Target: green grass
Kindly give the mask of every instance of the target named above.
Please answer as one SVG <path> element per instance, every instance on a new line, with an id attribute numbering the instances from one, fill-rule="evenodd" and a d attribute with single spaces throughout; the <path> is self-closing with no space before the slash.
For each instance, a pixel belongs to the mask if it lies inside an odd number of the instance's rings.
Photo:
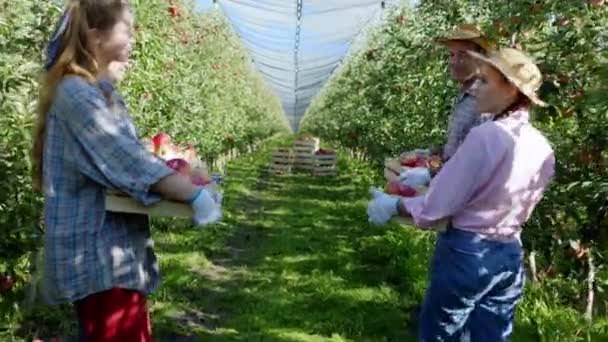
<path id="1" fill-rule="evenodd" d="M 348 158 L 341 157 L 339 177 L 325 179 L 297 173 L 283 176 L 272 176 L 265 173 L 270 149 L 282 141 L 275 141 L 260 151 L 231 163 L 227 170 L 225 216 L 223 223 L 201 230 L 193 229 L 162 223 L 155 236 L 165 280 L 161 288 L 152 298 L 153 323 L 157 337 L 190 336 L 192 340 L 213 341 L 412 341 L 416 339 L 415 311 L 422 299 L 427 284 L 428 264 L 433 248 L 434 234 L 394 225 L 378 227 L 368 225 L 365 207 L 370 184 L 381 184 L 376 172 L 364 164 Z M 585 326 L 576 310 L 551 301 L 551 288 L 529 288 L 518 310 L 513 341 L 608 341 L 606 318 L 599 318 L 591 329 Z"/>
<path id="2" fill-rule="evenodd" d="M 153 298 L 154 328 L 158 334 L 167 336 L 175 332 L 188 335 L 197 335 L 205 341 L 400 341 L 412 339 L 406 324 L 414 302 L 389 283 L 385 266 L 374 264 L 373 256 L 367 259 L 360 251 L 374 250 L 366 240 L 383 231 L 368 225 L 365 210 L 371 171 L 351 161 L 340 160 L 340 176 L 324 179 L 302 174 L 271 176 L 266 173 L 267 155 L 264 151 L 241 159 L 229 166 L 226 190 L 226 216 L 224 222 L 206 230 L 174 229 L 157 232 L 155 237 L 165 275 L 163 286 Z"/>
<path id="3" fill-rule="evenodd" d="M 271 176 L 266 173 L 270 149 L 280 144 L 287 145 L 290 141 L 278 139 L 256 153 L 242 157 L 228 165 L 225 183 L 225 216 L 222 222 L 203 229 L 192 228 L 187 220 L 153 220 L 154 237 L 164 280 L 150 300 L 154 333 L 158 341 L 275 341 L 279 342 L 354 341 L 415 341 L 417 327 L 415 313 L 427 287 L 428 262 L 433 250 L 434 234 L 394 225 L 379 227 L 368 225 L 365 207 L 368 200 L 368 189 L 371 184 L 381 184 L 376 172 L 366 165 L 343 156 L 339 163 L 339 176 L 323 179 L 300 173 L 282 176 Z M 560 301 L 556 286 L 547 283 L 539 287 L 527 287 L 523 301 L 518 308 L 513 341 L 608 341 L 608 320 L 598 315 L 591 327 L 584 325 L 580 311 Z M 0 337 L 13 336 L 9 341 L 31 341 L 32 336 L 75 335 L 75 318 L 69 305 L 58 308 L 38 306 L 20 311 L 0 325 Z M 570 282 L 563 280 L 558 286 L 568 286 Z"/>

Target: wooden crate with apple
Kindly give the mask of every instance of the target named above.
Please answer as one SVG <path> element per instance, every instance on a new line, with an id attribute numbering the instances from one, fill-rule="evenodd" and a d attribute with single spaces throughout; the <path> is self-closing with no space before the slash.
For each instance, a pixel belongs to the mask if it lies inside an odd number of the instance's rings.
<path id="1" fill-rule="evenodd" d="M 337 155 L 334 151 L 323 149 L 319 149 L 314 156 L 314 162 L 312 172 L 313 176 L 335 176 L 337 173 Z"/>
<path id="2" fill-rule="evenodd" d="M 170 136 L 165 133 L 160 133 L 151 139 L 144 141 L 147 149 L 155 155 L 166 162 L 167 166 L 173 169 L 184 176 L 189 178 L 192 183 L 212 189 L 217 185 L 208 172 L 206 164 L 198 158 L 194 149 L 193 145 L 179 146 L 173 144 Z M 190 218 L 194 215 L 191 206 L 185 203 L 166 200 L 162 200 L 151 206 L 144 206 L 125 194 L 113 189 L 107 189 L 105 199 L 106 211 L 142 214 L 153 216 L 178 217 L 186 217 Z"/>
<path id="3" fill-rule="evenodd" d="M 269 172 L 273 174 L 281 174 L 288 173 L 291 171 L 294 160 L 294 155 L 292 151 L 284 148 L 280 148 L 273 151 L 271 160 L 269 168 Z"/>
<path id="4" fill-rule="evenodd" d="M 428 189 L 428 184 L 420 184 L 411 187 L 405 179 L 409 170 L 415 170 L 428 169 L 428 174 L 433 176 L 439 171 L 442 166 L 442 158 L 436 154 L 421 150 L 406 152 L 402 154 L 397 158 L 390 158 L 385 161 L 384 175 L 387 182 L 385 186 L 385 193 L 398 196 L 405 198 L 409 198 L 424 195 Z M 411 217 L 395 217 L 393 222 L 403 225 L 413 226 L 416 224 Z M 442 220 L 435 224 L 430 230 L 443 231 L 447 228 L 448 220 Z"/>
<path id="5" fill-rule="evenodd" d="M 304 136 L 296 139 L 293 146 L 294 154 L 294 161 L 293 168 L 299 170 L 312 171 L 314 164 L 314 158 L 316 151 L 319 149 L 320 141 L 317 137 Z"/>
<path id="6" fill-rule="evenodd" d="M 413 151 L 405 152 L 396 158 L 389 158 L 385 160 L 384 177 L 389 181 L 400 178 L 398 177 L 408 170 L 416 168 L 428 168 L 432 176 L 438 173 L 443 165 L 442 158 L 438 155 L 426 150 L 415 150 Z"/>

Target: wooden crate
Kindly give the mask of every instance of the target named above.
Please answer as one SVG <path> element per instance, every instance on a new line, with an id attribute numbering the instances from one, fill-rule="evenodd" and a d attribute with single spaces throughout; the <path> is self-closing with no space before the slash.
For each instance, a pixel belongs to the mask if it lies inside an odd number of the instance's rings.
<path id="1" fill-rule="evenodd" d="M 312 171 L 314 167 L 314 158 L 315 152 L 319 149 L 320 145 L 320 140 L 317 138 L 309 138 L 301 140 L 296 140 L 293 147 L 294 151 L 294 169 L 308 171 Z"/>
<path id="2" fill-rule="evenodd" d="M 330 154 L 314 155 L 314 165 L 311 173 L 315 176 L 335 176 L 337 173 L 337 167 L 336 169 L 337 161 L 337 155 L 334 153 Z"/>
<path id="3" fill-rule="evenodd" d="M 107 190 L 105 200 L 106 211 L 139 214 L 154 216 L 165 217 L 179 217 L 192 218 L 194 214 L 192 207 L 186 203 L 163 200 L 155 204 L 148 207 L 144 206 L 127 195 L 113 190 Z"/>
<path id="4" fill-rule="evenodd" d="M 304 152 L 315 153 L 320 147 L 320 139 L 316 138 L 307 138 L 309 139 L 299 140 L 295 140 L 294 145 L 294 150 L 296 153 L 299 152 Z"/>
<path id="5" fill-rule="evenodd" d="M 314 153 L 306 152 L 296 152 L 295 155 L 294 162 L 293 167 L 294 165 L 294 169 L 301 170 L 312 171 L 314 166 Z"/>
<path id="6" fill-rule="evenodd" d="M 282 149 L 278 149 L 273 152 L 269 168 L 269 172 L 274 174 L 278 174 L 287 173 L 291 171 L 293 163 L 293 154 L 290 150 Z"/>
<path id="7" fill-rule="evenodd" d="M 389 158 L 385 160 L 384 176 L 387 181 L 398 180 L 401 173 L 411 168 L 403 166 L 400 163 L 399 158 Z"/>

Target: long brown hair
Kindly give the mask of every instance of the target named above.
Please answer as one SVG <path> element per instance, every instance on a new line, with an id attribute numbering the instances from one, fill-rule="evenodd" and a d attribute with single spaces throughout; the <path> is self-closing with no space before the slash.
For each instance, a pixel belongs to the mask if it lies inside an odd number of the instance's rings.
<path id="1" fill-rule="evenodd" d="M 88 32 L 92 29 L 103 31 L 110 29 L 118 22 L 125 9 L 131 9 L 128 0 L 70 0 L 66 12 L 69 16 L 69 22 L 67 28 L 60 38 L 60 45 L 57 60 L 41 77 L 38 106 L 33 136 L 32 162 L 33 168 L 33 186 L 35 190 L 41 190 L 43 168 L 42 164 L 47 114 L 51 106 L 57 85 L 67 75 L 77 75 L 93 83 L 99 72 L 99 65 L 88 41 Z"/>

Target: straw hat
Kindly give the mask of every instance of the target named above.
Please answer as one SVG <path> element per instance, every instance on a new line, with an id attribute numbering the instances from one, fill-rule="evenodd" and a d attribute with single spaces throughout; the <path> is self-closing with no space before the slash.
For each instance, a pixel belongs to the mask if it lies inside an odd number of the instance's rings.
<path id="1" fill-rule="evenodd" d="M 494 45 L 488 40 L 477 26 L 472 24 L 462 24 L 453 31 L 447 36 L 438 38 L 437 42 L 445 45 L 446 44 L 451 41 L 469 41 L 477 45 L 487 52 L 494 50 Z"/>
<path id="2" fill-rule="evenodd" d="M 517 88 L 534 103 L 540 106 L 548 106 L 536 94 L 542 83 L 542 76 L 540 71 L 532 59 L 520 50 L 509 48 L 504 48 L 500 50 L 491 52 L 487 56 L 471 51 L 467 51 L 471 56 L 489 64 L 494 67 L 499 71 Z"/>

